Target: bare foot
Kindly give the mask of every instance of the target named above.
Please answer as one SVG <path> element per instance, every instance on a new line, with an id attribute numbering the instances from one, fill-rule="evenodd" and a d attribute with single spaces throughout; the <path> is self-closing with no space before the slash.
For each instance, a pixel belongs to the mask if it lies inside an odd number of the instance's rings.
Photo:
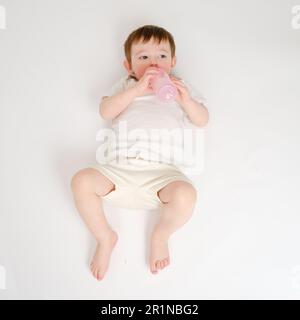
<path id="1" fill-rule="evenodd" d="M 90 265 L 90 268 L 94 277 L 98 280 L 102 280 L 108 268 L 111 253 L 118 239 L 117 233 L 113 231 L 111 231 L 102 241 L 98 243 L 93 259 Z"/>
<path id="2" fill-rule="evenodd" d="M 151 241 L 150 256 L 150 270 L 153 274 L 157 274 L 159 269 L 161 270 L 163 269 L 170 264 L 170 260 L 168 246 L 168 240 L 163 239 L 156 235 L 152 235 Z"/>

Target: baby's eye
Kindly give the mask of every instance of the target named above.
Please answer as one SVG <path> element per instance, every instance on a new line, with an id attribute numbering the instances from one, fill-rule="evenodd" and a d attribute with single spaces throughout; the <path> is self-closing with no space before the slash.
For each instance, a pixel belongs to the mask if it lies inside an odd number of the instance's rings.
<path id="1" fill-rule="evenodd" d="M 142 60 L 146 60 L 144 58 L 148 59 L 147 58 L 147 56 L 143 55 L 145 56 L 140 56 L 139 59 Z M 164 58 L 168 57 L 167 56 L 163 54 L 159 55 Z"/>

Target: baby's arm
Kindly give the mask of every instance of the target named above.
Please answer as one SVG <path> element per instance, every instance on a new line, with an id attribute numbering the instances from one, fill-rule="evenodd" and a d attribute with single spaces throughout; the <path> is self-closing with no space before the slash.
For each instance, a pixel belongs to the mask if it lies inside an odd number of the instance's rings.
<path id="1" fill-rule="evenodd" d="M 137 95 L 137 90 L 133 87 L 127 89 L 112 96 L 107 96 L 103 97 L 99 107 L 99 113 L 100 115 L 104 120 L 113 119 L 120 114 L 123 110 L 127 108 L 127 107 Z"/>
<path id="2" fill-rule="evenodd" d="M 207 123 L 209 119 L 209 114 L 207 109 L 204 104 L 195 100 L 191 97 L 190 99 L 186 101 L 181 105 L 184 110 L 187 114 L 191 122 L 195 125 L 199 127 L 204 127 Z"/>

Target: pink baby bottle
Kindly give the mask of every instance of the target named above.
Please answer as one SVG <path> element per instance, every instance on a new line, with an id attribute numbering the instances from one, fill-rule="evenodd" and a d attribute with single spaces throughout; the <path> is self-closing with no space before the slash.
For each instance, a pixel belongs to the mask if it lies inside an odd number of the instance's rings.
<path id="1" fill-rule="evenodd" d="M 154 77 L 151 82 L 151 85 L 155 93 L 159 100 L 163 102 L 169 102 L 175 100 L 176 97 L 178 93 L 176 86 L 173 83 L 166 72 L 162 69 L 160 67 L 160 71 L 157 76 Z"/>

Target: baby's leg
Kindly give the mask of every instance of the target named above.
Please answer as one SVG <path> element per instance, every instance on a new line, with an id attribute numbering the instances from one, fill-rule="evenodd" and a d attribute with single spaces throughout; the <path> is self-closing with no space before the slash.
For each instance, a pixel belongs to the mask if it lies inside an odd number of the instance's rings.
<path id="1" fill-rule="evenodd" d="M 74 175 L 71 182 L 71 186 L 75 202 L 76 207 L 87 226 L 96 239 L 98 243 L 95 255 L 90 265 L 92 273 L 98 280 L 102 279 L 108 267 L 111 253 L 117 241 L 117 234 L 112 230 L 107 221 L 103 212 L 102 199 L 101 197 L 114 190 L 114 184 L 97 170 L 92 168 L 87 168 L 81 170 Z"/>
<path id="2" fill-rule="evenodd" d="M 167 266 L 170 262 L 168 247 L 168 240 L 172 234 L 189 220 L 194 209 L 197 197 L 197 191 L 190 183 L 183 181 L 173 181 L 163 188 L 159 190 L 157 194 L 163 203 L 160 219 L 153 231 L 151 239 L 150 262 L 150 269 L 152 273 L 157 273 L 157 269 L 162 269 Z"/>

